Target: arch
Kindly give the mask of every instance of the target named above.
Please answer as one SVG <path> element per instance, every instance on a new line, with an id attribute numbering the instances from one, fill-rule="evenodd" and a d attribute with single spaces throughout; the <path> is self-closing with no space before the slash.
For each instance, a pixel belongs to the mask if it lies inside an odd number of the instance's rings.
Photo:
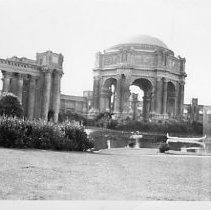
<path id="1" fill-rule="evenodd" d="M 135 85 L 137 86 L 145 92 L 151 91 L 153 86 L 152 85 L 151 81 L 149 79 L 143 78 L 137 78 L 139 79 L 134 79 L 131 84 L 131 85 Z"/>
<path id="2" fill-rule="evenodd" d="M 109 112 L 113 113 L 114 109 L 115 98 L 116 92 L 116 88 L 117 80 L 115 78 L 111 77 L 112 78 L 107 78 L 103 83 L 101 90 L 100 99 L 100 111 L 103 112 Z"/>
<path id="3" fill-rule="evenodd" d="M 108 78 L 104 81 L 103 86 L 104 89 L 109 89 L 112 85 L 116 85 L 117 80 L 115 78 L 111 77 L 112 78 Z"/>
<path id="4" fill-rule="evenodd" d="M 168 97 L 174 97 L 176 88 L 175 89 L 175 84 L 174 86 L 173 81 L 172 83 L 171 81 L 167 83 L 167 89 Z"/>
<path id="5" fill-rule="evenodd" d="M 54 115 L 54 111 L 53 110 L 49 110 L 48 115 L 48 121 L 53 121 Z"/>
<path id="6" fill-rule="evenodd" d="M 142 119 L 143 113 L 143 102 L 142 97 L 143 99 L 144 94 L 143 90 L 139 87 L 135 85 L 131 85 L 129 88 L 130 92 L 129 103 L 129 110 L 130 118 L 134 120 L 138 120 Z"/>
<path id="7" fill-rule="evenodd" d="M 152 85 L 151 81 L 145 78 L 138 78 L 134 80 L 133 81 L 131 84 L 132 85 L 138 86 L 142 91 L 143 89 L 144 94 L 143 99 L 143 104 L 142 113 L 143 119 L 144 121 L 148 121 L 150 116 L 151 108 L 151 98 L 153 85 Z"/>
<path id="8" fill-rule="evenodd" d="M 130 111 L 130 92 L 129 87 L 133 85 L 140 88 L 145 93 L 143 98 L 145 102 L 142 110 L 146 110 L 145 114 L 150 114 L 150 118 L 155 121 L 164 120 L 171 118 L 167 112 L 167 101 L 170 105 L 168 109 L 169 113 L 173 113 L 170 109 L 174 107 L 174 117 L 176 112 L 181 115 L 183 107 L 182 104 L 184 100 L 184 88 L 178 87 L 177 83 L 184 80 L 186 76 L 184 69 L 185 60 L 182 58 L 178 58 L 174 56 L 174 52 L 169 49 L 164 43 L 154 37 L 144 36 L 139 36 L 138 38 L 132 39 L 121 44 L 121 43 L 103 51 L 103 53 L 99 53 L 96 60 L 97 64 L 94 70 L 94 88 L 93 90 L 95 98 L 94 108 L 99 111 L 101 107 L 99 102 L 100 98 L 99 93 L 102 92 L 102 87 L 104 90 L 108 90 L 112 83 L 116 88 L 116 100 L 114 113 L 117 119 L 125 119 Z M 174 66 L 165 65 L 173 59 L 176 61 Z M 178 71 L 178 65 L 182 64 L 182 70 L 177 74 L 174 73 Z M 148 51 L 139 52 L 144 49 Z M 149 54 L 149 50 L 153 50 Z M 136 102 L 136 98 L 132 99 Z"/>

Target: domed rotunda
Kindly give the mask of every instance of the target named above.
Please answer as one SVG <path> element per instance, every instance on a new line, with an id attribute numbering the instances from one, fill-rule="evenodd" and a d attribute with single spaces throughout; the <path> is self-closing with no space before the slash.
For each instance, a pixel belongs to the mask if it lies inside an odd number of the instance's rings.
<path id="1" fill-rule="evenodd" d="M 151 47 L 151 49 L 159 48 L 168 49 L 167 45 L 165 43 L 158 39 L 154 37 L 146 35 L 140 35 L 128 39 L 123 42 L 125 43 L 118 44 L 108 49 L 108 50 L 112 50 L 118 49 L 122 47 L 134 47 L 136 49 L 148 48 Z"/>
<path id="2" fill-rule="evenodd" d="M 124 119 L 130 117 L 130 111 L 131 107 L 130 100 L 130 86 L 134 85 L 139 87 L 144 92 L 143 103 L 143 108 L 142 119 L 148 121 L 149 119 L 162 120 L 174 118 L 181 119 L 183 114 L 184 92 L 185 76 L 186 78 L 185 67 L 185 58 L 177 57 L 175 56 L 173 51 L 169 49 L 165 43 L 154 37 L 145 35 L 141 35 L 129 39 L 121 43 L 104 50 L 103 53 L 99 52 L 96 55 L 95 67 L 93 70 L 94 75 L 93 96 L 93 106 L 96 113 L 108 111 L 114 114 L 117 119 Z"/>

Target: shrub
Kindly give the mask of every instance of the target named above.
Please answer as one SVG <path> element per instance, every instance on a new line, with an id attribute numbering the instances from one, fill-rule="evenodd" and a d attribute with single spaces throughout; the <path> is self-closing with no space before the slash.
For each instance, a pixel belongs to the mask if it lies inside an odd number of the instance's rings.
<path id="1" fill-rule="evenodd" d="M 160 153 L 164 153 L 164 152 L 169 150 L 170 148 L 168 144 L 166 143 L 162 143 L 158 146 L 160 147 L 158 148 Z"/>
<path id="2" fill-rule="evenodd" d="M 0 100 L 0 115 L 12 116 L 12 117 L 16 116 L 18 117 L 22 117 L 23 113 L 23 109 L 18 99 L 14 94 L 10 93 L 3 93 L 3 94 Z"/>
<path id="3" fill-rule="evenodd" d="M 107 125 L 107 128 L 110 129 L 115 129 L 117 127 L 118 123 L 118 121 L 116 120 L 110 119 Z"/>
<path id="4" fill-rule="evenodd" d="M 131 120 L 128 120 L 123 124 L 116 126 L 116 129 L 120 130 L 129 131 L 134 131 L 149 132 L 160 133 L 164 133 L 166 134 L 167 132 L 173 134 L 197 134 L 201 135 L 202 133 L 203 127 L 201 123 L 197 123 L 181 122 L 169 122 L 161 123 L 147 122 L 143 122 Z"/>
<path id="5" fill-rule="evenodd" d="M 79 114 L 71 112 L 72 111 L 67 111 L 66 113 L 62 112 L 64 113 L 59 113 L 59 122 L 72 121 L 78 121 L 82 122 L 86 124 L 86 118 Z"/>
<path id="6" fill-rule="evenodd" d="M 55 150 L 78 151 L 85 151 L 90 148 L 94 147 L 93 143 L 88 139 L 86 134 L 83 128 L 71 125 L 66 123 L 55 125 L 51 123 L 40 121 L 26 121 L 17 118 L 13 118 L 1 117 L 0 120 L 0 146 L 6 147 L 17 148 L 25 148 L 48 149 Z"/>
<path id="7" fill-rule="evenodd" d="M 112 129 L 115 129 L 118 124 L 118 121 L 117 120 L 113 120 L 112 118 L 112 114 L 109 112 L 102 112 L 104 113 L 100 113 L 96 116 L 95 121 L 95 126 L 100 127 Z"/>
<path id="8" fill-rule="evenodd" d="M 84 122 L 84 126 L 95 126 L 95 120 L 93 119 L 86 119 Z"/>
<path id="9" fill-rule="evenodd" d="M 65 126 L 64 130 L 65 132 L 65 136 L 64 136 L 68 143 L 68 140 L 70 145 L 71 150 L 76 151 L 85 151 L 90 148 L 93 148 L 94 146 L 94 144 L 90 141 L 87 139 L 87 135 L 83 128 L 79 128 L 75 127 Z"/>
<path id="10" fill-rule="evenodd" d="M 106 118 L 111 119 L 112 115 L 110 112 L 102 112 L 98 114 L 95 118 L 96 121 L 101 120 L 99 119 Z"/>

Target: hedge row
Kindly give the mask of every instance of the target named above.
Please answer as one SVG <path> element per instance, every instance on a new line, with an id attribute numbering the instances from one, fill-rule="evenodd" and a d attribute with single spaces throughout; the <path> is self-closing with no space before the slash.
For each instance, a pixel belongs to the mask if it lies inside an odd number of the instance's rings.
<path id="1" fill-rule="evenodd" d="M 0 146 L 10 148 L 26 148 L 47 149 L 54 150 L 77 151 L 85 151 L 90 148 L 94 147 L 93 142 L 88 139 L 87 135 L 82 127 L 70 125 L 71 124 L 57 124 L 57 125 L 50 123 L 42 121 L 26 121 L 21 119 L 15 118 L 0 117 Z"/>
<path id="2" fill-rule="evenodd" d="M 114 128 L 118 130 L 131 131 L 151 132 L 158 133 L 169 133 L 173 134 L 196 135 L 202 135 L 203 129 L 203 127 L 201 123 L 195 122 L 191 123 L 187 122 L 169 122 L 163 123 L 143 122 L 135 121 L 129 120 L 131 121 L 127 121 L 123 124 L 118 125 Z"/>
<path id="3" fill-rule="evenodd" d="M 127 119 L 129 120 L 124 120 L 121 122 L 112 119 L 112 115 L 110 113 L 106 112 L 104 113 L 100 113 L 94 120 L 90 121 L 92 123 L 87 123 L 87 126 L 88 125 L 106 128 L 130 132 L 135 131 L 154 133 L 158 133 L 163 134 L 169 133 L 179 135 L 177 134 L 192 135 L 201 135 L 203 131 L 203 127 L 202 123 L 196 122 L 176 121 L 167 121 L 164 123 L 148 122 L 138 121 Z"/>

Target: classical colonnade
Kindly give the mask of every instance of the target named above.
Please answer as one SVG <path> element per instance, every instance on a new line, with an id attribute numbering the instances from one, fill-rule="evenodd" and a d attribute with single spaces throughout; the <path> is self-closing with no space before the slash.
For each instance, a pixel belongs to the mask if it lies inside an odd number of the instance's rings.
<path id="1" fill-rule="evenodd" d="M 118 76 L 116 77 L 108 78 L 103 81 L 101 77 L 94 77 L 94 96 L 93 100 L 94 108 L 97 112 L 110 111 L 117 115 L 124 117 L 128 116 L 129 110 L 130 86 L 135 85 L 139 87 L 143 90 L 144 94 L 143 99 L 143 118 L 147 121 L 150 117 L 165 118 L 181 118 L 183 114 L 184 92 L 184 81 L 173 81 L 167 78 L 155 78 L 151 79 L 145 78 L 130 78 Z M 111 84 L 115 86 L 114 101 L 114 105 L 115 106 L 111 107 Z M 108 86 L 106 80 L 111 81 Z"/>
<path id="2" fill-rule="evenodd" d="M 2 71 L 3 79 L 2 77 L 3 85 L 2 92 L 11 92 L 15 94 L 18 98 L 25 108 L 25 113 L 27 113 L 27 117 L 30 121 L 34 118 L 41 118 L 48 121 L 48 114 L 50 110 L 54 112 L 53 117 L 54 122 L 58 122 L 58 116 L 60 105 L 60 81 L 62 75 L 60 71 L 47 69 L 42 69 L 43 71 L 38 75 L 34 75 L 4 71 Z M 27 103 L 23 104 L 25 100 L 23 100 L 23 91 L 27 92 L 27 100 L 26 98 Z M 40 109 L 35 105 L 40 103 L 41 107 L 41 111 L 36 109 Z M 28 82 L 28 86 L 23 84 Z M 42 97 L 37 97 L 40 95 Z"/>

